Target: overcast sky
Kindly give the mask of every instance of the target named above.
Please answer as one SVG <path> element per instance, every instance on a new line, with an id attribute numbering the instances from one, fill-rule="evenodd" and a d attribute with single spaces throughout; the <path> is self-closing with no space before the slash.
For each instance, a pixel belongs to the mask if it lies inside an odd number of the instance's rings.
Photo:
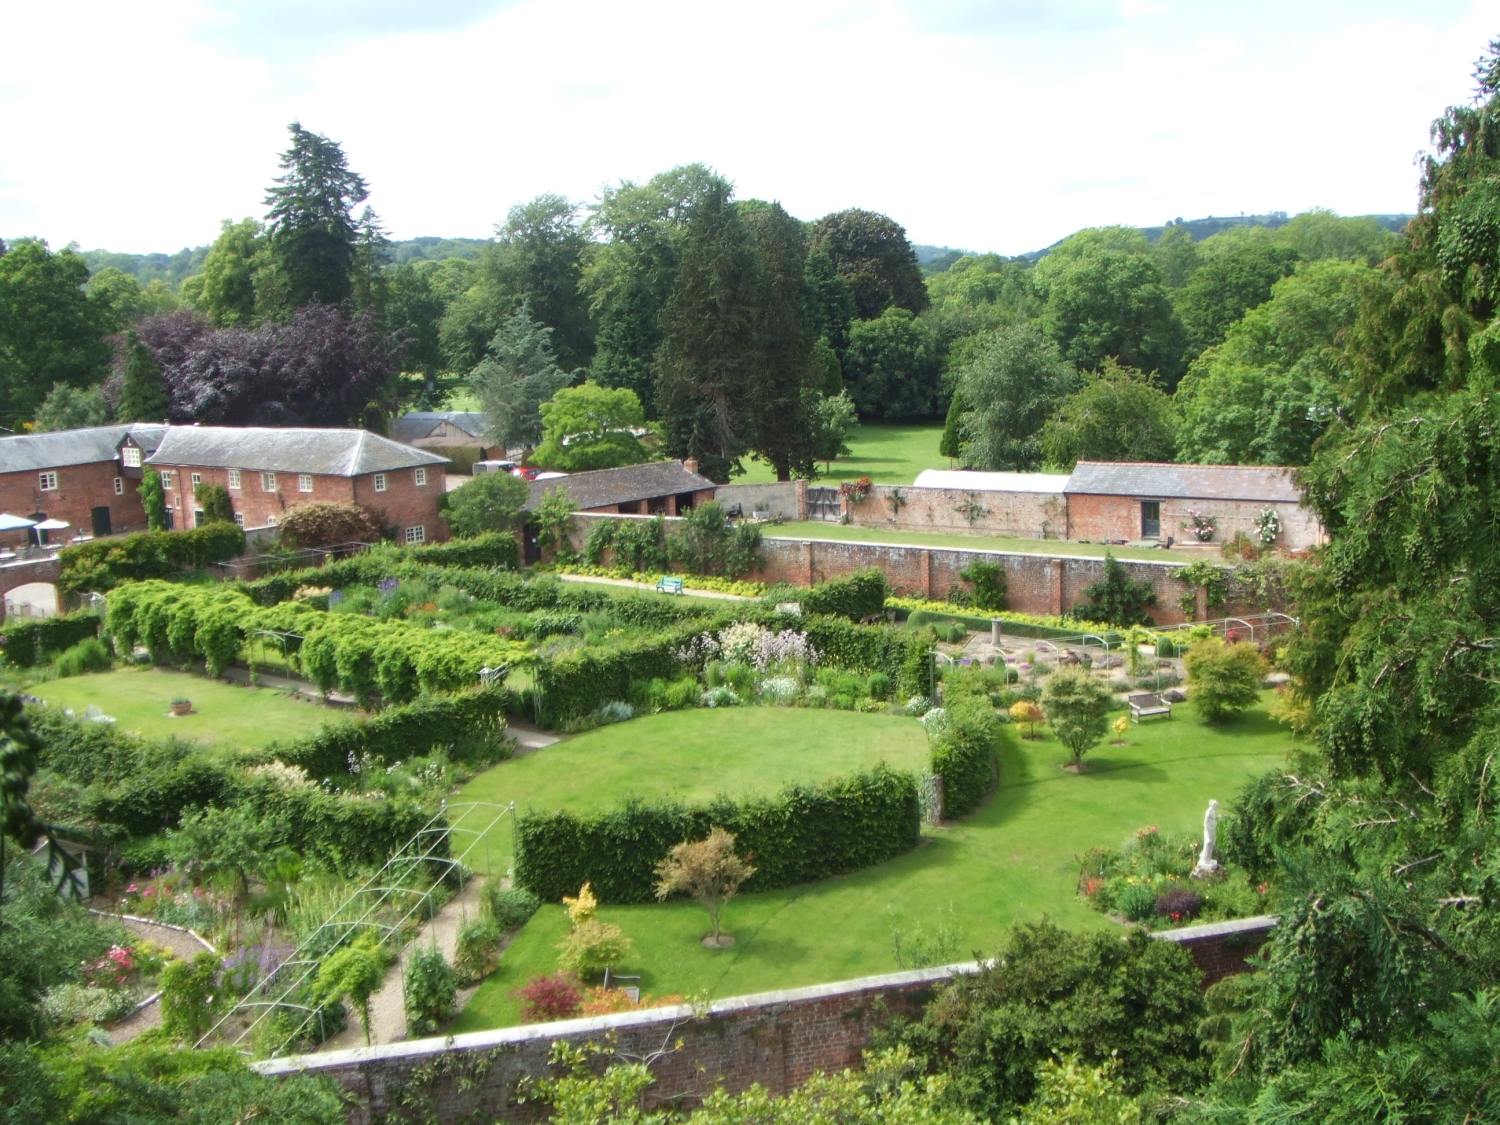
<path id="1" fill-rule="evenodd" d="M 758 0 L 750 4 L 584 0 L 166 0 L 138 3 L 13 0 L 0 6 L 0 234 L 140 253 L 211 242 L 221 219 L 259 215 L 292 119 L 341 143 L 392 235 L 487 236 L 512 204 L 549 191 L 587 202 L 605 182 L 643 178 L 681 162 L 704 161 L 734 180 L 739 196 L 776 199 L 803 219 L 854 206 L 885 212 L 905 225 L 913 241 L 1014 254 L 1044 246 L 1082 226 L 1327 206 L 1346 214 L 1413 210 L 1416 154 L 1427 145 L 1430 119 L 1472 94 L 1471 64 L 1500 28 L 1500 0 L 1284 0 L 1176 2 L 1169 0 Z"/>

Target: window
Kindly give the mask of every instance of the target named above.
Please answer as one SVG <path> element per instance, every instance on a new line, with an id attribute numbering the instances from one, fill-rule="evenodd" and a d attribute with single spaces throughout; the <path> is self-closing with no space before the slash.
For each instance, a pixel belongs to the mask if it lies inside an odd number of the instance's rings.
<path id="1" fill-rule="evenodd" d="M 172 490 L 174 473 L 171 471 L 161 471 L 160 476 L 161 482 L 164 490 Z"/>
<path id="2" fill-rule="evenodd" d="M 386 474 L 377 472 L 374 476 L 374 488 L 377 493 L 385 492 L 387 487 Z"/>
<path id="3" fill-rule="evenodd" d="M 267 517 L 267 525 L 272 527 L 277 526 L 277 518 L 274 514 Z"/>
<path id="4" fill-rule="evenodd" d="M 408 544 L 417 544 L 425 542 L 425 526 L 420 525 L 405 528 L 405 542 Z"/>
<path id="5" fill-rule="evenodd" d="M 1161 532 L 1160 517 L 1160 503 L 1155 501 L 1142 501 L 1141 506 L 1141 530 L 1142 538 L 1158 538 Z"/>
<path id="6" fill-rule="evenodd" d="M 202 482 L 202 477 L 200 473 L 191 473 L 191 485 L 194 491 Z"/>
<path id="7" fill-rule="evenodd" d="M 306 493 L 311 493 L 313 490 L 313 478 L 311 474 L 299 474 L 298 479 L 298 484 L 299 492 Z"/>
<path id="8" fill-rule="evenodd" d="M 193 527 L 199 527 L 203 526 L 204 520 L 204 512 L 200 509 L 193 509 Z"/>
<path id="9" fill-rule="evenodd" d="M 242 513 L 237 512 L 233 514 L 233 520 L 236 525 L 243 528 L 244 524 L 244 517 Z"/>
<path id="10" fill-rule="evenodd" d="M 43 472 L 39 474 L 39 490 L 44 492 L 49 491 L 54 491 L 58 489 L 58 476 L 56 472 Z"/>
<path id="11" fill-rule="evenodd" d="M 123 478 L 117 477 L 114 480 L 114 494 L 119 496 L 124 494 Z"/>
<path id="12" fill-rule="evenodd" d="M 276 474 L 271 472 L 262 472 L 262 487 L 264 492 L 273 493 L 277 492 L 277 487 Z"/>
<path id="13" fill-rule="evenodd" d="M 414 476 L 414 481 L 416 486 L 421 487 L 425 486 L 427 482 L 426 470 L 424 466 L 415 469 Z"/>
<path id="14" fill-rule="evenodd" d="M 122 453 L 122 458 L 124 467 L 140 468 L 142 464 L 142 452 L 140 448 L 132 445 L 123 446 Z"/>
<path id="15" fill-rule="evenodd" d="M 237 490 L 241 488 L 241 472 L 237 469 L 230 469 L 228 472 L 228 484 L 229 488 Z"/>

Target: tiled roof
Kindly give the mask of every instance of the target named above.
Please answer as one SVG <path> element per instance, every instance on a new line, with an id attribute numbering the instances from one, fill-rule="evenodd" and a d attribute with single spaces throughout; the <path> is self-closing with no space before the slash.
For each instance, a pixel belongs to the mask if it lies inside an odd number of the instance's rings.
<path id="1" fill-rule="evenodd" d="M 1291 468 L 1267 466 L 1196 465 L 1161 463 L 1107 463 L 1079 461 L 1063 490 L 1070 494 L 1080 494 L 1216 500 L 1239 500 L 1296 503 L 1301 502 L 1301 493 L 1293 481 Z"/>
<path id="2" fill-rule="evenodd" d="M 480 441 L 486 440 L 489 422 L 488 415 L 478 412 L 449 411 L 445 412 L 409 412 L 392 421 L 390 437 L 399 442 L 408 442 L 428 437 L 445 421 Z"/>
<path id="3" fill-rule="evenodd" d="M 0 437 L 0 473 L 41 470 L 117 460 L 117 446 L 128 434 L 139 430 L 144 438 L 161 431 L 166 427 L 141 424 L 122 424 L 43 433 Z"/>
<path id="4" fill-rule="evenodd" d="M 928 469 L 922 471 L 915 480 L 914 487 L 962 490 L 1060 494 L 1070 478 L 1064 474 L 1008 472 L 986 472 L 967 470 L 942 470 Z"/>
<path id="5" fill-rule="evenodd" d="M 201 466 L 351 477 L 373 472 L 446 464 L 447 459 L 359 429 L 319 429 L 250 427 L 171 426 L 153 455 L 146 460 L 153 464 Z"/>
<path id="6" fill-rule="evenodd" d="M 531 496 L 524 508 L 531 511 L 545 494 L 564 489 L 578 509 L 584 510 L 715 488 L 713 481 L 687 469 L 681 461 L 664 461 L 631 466 L 585 472 L 530 483 Z"/>

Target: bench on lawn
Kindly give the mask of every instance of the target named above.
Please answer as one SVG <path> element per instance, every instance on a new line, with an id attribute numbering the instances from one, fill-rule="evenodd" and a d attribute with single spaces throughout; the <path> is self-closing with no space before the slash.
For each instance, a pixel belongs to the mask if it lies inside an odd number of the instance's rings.
<path id="1" fill-rule="evenodd" d="M 669 594 L 683 595 L 684 591 L 684 582 L 682 578 L 676 577 L 662 576 L 658 581 L 655 587 L 656 591 Z"/>
<path id="2" fill-rule="evenodd" d="M 1172 711 L 1172 704 L 1159 693 L 1134 693 L 1127 696 L 1132 721 L 1139 724 L 1143 718 L 1159 715 L 1164 715 L 1170 718 Z"/>
<path id="3" fill-rule="evenodd" d="M 628 976 L 614 974 L 611 966 L 606 966 L 603 987 L 604 991 L 618 990 L 623 992 L 634 1002 L 638 1003 L 640 999 L 640 983 L 641 979 L 640 975 Z"/>

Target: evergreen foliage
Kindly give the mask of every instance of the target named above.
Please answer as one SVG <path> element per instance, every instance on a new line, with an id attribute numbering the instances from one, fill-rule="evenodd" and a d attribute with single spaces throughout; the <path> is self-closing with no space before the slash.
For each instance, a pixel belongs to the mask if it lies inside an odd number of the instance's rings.
<path id="1" fill-rule="evenodd" d="M 289 312 L 312 302 L 336 305 L 350 296 L 357 230 L 352 208 L 369 195 L 363 178 L 349 169 L 340 145 L 293 122 L 289 127 L 292 145 L 280 158 L 282 172 L 266 195 L 269 245 L 275 265 L 279 311 Z"/>
<path id="2" fill-rule="evenodd" d="M 1084 589 L 1084 600 L 1075 603 L 1071 611 L 1073 616 L 1087 620 L 1103 622 L 1117 626 L 1125 626 L 1152 623 L 1146 608 L 1155 604 L 1156 596 L 1149 583 L 1131 579 L 1122 563 L 1106 550 L 1103 579 Z"/>
<path id="3" fill-rule="evenodd" d="M 170 401 L 160 367 L 155 357 L 135 332 L 127 333 L 124 377 L 116 409 L 118 419 L 127 422 L 165 422 L 168 416 Z"/>

